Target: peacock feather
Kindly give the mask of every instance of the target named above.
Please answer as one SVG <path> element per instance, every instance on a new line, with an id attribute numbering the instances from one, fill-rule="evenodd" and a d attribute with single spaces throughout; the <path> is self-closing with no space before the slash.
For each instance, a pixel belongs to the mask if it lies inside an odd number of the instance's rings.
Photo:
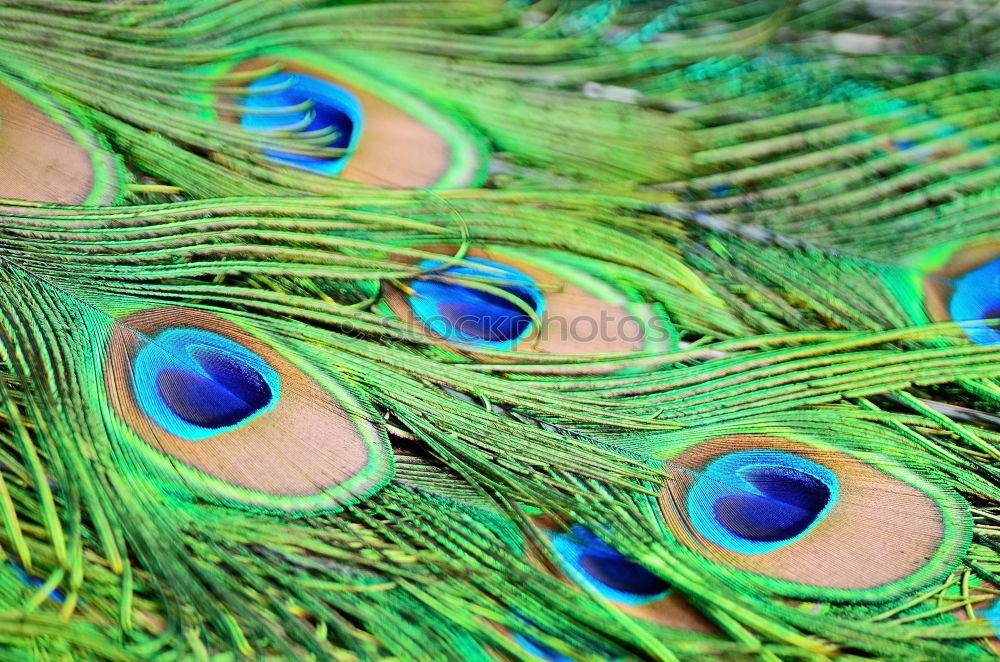
<path id="1" fill-rule="evenodd" d="M 990 660 L 1000 649 L 1000 354 L 1000 227 L 997 223 L 997 10 L 988 2 L 782 0 L 341 2 L 135 2 L 11 0 L 0 5 L 0 660 L 764 660 Z"/>

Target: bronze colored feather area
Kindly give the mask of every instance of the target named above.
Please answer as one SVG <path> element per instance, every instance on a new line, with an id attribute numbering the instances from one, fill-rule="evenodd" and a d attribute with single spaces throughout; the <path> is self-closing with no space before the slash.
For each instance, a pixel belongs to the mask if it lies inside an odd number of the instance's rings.
<path id="1" fill-rule="evenodd" d="M 39 93 L 0 78 L 0 198 L 75 205 L 87 203 L 107 204 L 113 200 L 117 189 L 115 157 L 92 143 L 93 138 L 84 131 L 72 116 Z"/>
<path id="2" fill-rule="evenodd" d="M 158 308 L 127 315 L 116 323 L 110 342 L 106 367 L 106 385 L 115 412 L 154 450 L 231 486 L 274 496 L 307 496 L 328 493 L 340 500 L 367 493 L 386 472 L 385 462 L 377 457 L 382 432 L 374 425 L 361 419 L 361 408 L 355 403 L 344 404 L 351 397 L 344 391 L 333 392 L 260 339 L 221 317 L 194 309 Z M 173 434 L 151 419 L 137 399 L 133 366 L 142 347 L 156 344 L 158 335 L 166 328 L 195 329 L 221 335 L 263 359 L 277 374 L 281 389 L 272 408 L 255 417 L 201 439 L 192 440 Z M 369 471 L 377 464 L 378 471 Z"/>

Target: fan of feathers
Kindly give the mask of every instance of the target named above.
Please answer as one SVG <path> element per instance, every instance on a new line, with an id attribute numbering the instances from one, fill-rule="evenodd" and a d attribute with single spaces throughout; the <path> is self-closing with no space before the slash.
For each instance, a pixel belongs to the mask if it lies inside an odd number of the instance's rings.
<path id="1" fill-rule="evenodd" d="M 987 0 L 0 0 L 0 661 L 654 661 L 987 660 L 1000 657 L 1000 5 Z"/>

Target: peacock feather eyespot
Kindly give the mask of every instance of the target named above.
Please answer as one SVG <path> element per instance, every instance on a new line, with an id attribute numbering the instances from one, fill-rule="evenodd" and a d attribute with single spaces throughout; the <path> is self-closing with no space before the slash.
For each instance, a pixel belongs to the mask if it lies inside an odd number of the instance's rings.
<path id="1" fill-rule="evenodd" d="M 914 471 L 893 457 L 870 451 L 853 450 L 871 441 L 853 440 L 851 429 L 841 429 L 836 445 L 807 433 L 788 438 L 749 433 L 714 437 L 688 446 L 665 460 L 671 478 L 662 483 L 660 502 L 664 521 L 671 536 L 706 560 L 776 593 L 795 598 L 873 602 L 892 599 L 947 576 L 971 541 L 971 521 L 965 499 L 924 472 Z M 900 521 L 899 513 L 906 513 L 905 523 Z"/>
<path id="2" fill-rule="evenodd" d="M 477 266 L 458 265 L 435 271 L 424 278 L 412 281 L 409 302 L 415 315 L 431 331 L 449 341 L 477 345 L 493 349 L 509 349 L 528 336 L 533 327 L 533 318 L 539 319 L 544 309 L 544 296 L 532 278 L 517 269 L 492 260 L 473 257 L 465 260 Z M 425 260 L 418 263 L 419 268 L 427 271 L 440 269 L 445 263 L 438 260 Z M 472 283 L 483 283 L 507 294 L 510 298 L 476 287 Z M 446 281 L 447 277 L 471 279 L 469 284 Z"/>
<path id="3" fill-rule="evenodd" d="M 124 426 L 120 439 L 143 464 L 143 472 L 173 493 L 268 511 L 297 513 L 327 511 L 360 499 L 381 488 L 394 474 L 393 457 L 386 433 L 365 394 L 341 376 L 297 350 L 292 344 L 204 310 L 184 308 L 149 308 L 117 319 L 104 354 L 104 383 L 111 407 Z"/>
<path id="4" fill-rule="evenodd" d="M 651 572 L 634 560 L 624 555 L 601 539 L 590 530 L 580 525 L 573 525 L 568 533 L 550 533 L 550 540 L 562 563 L 572 577 L 585 582 L 608 600 L 627 605 L 640 606 L 660 600 L 670 594 L 671 588 L 666 581 Z"/>
<path id="5" fill-rule="evenodd" d="M 211 73 L 218 77 L 214 111 L 218 118 L 256 133 L 263 140 L 265 136 L 276 138 L 292 133 L 304 145 L 341 150 L 330 154 L 297 154 L 281 145 L 262 145 L 262 153 L 277 164 L 382 188 L 458 188 L 477 185 L 485 178 L 488 161 L 486 142 L 463 121 L 433 103 L 354 66 L 342 57 L 328 58 L 312 52 L 277 47 L 257 55 L 214 65 Z M 235 95 L 225 77 L 256 77 Z M 281 71 L 260 77 L 258 71 Z"/>
<path id="6" fill-rule="evenodd" d="M 688 492 L 687 502 L 688 514 L 698 532 L 711 541 L 730 550 L 746 554 L 759 554 L 768 552 L 795 541 L 808 533 L 832 508 L 837 499 L 838 483 L 836 475 L 827 468 L 808 459 L 788 452 L 772 451 L 738 451 L 721 456 L 710 463 Z"/>
<path id="7" fill-rule="evenodd" d="M 263 152 L 277 163 L 324 175 L 338 175 L 344 168 L 363 130 L 364 116 L 360 103 L 355 95 L 341 86 L 304 73 L 280 73 L 264 77 L 248 85 L 249 94 L 244 104 L 245 112 L 241 118 L 242 127 L 259 132 L 281 132 L 296 133 L 304 137 L 309 134 L 315 139 L 314 146 L 341 149 L 345 151 L 342 155 L 328 158 L 267 149 Z"/>
<path id="8" fill-rule="evenodd" d="M 194 441 L 231 429 L 271 409 L 279 398 L 280 382 L 277 374 L 266 361 L 241 345 L 221 335 L 196 329 L 170 328 L 160 332 L 139 350 L 133 366 L 133 388 L 136 399 L 150 418 L 165 430 L 179 437 Z"/>
<path id="9" fill-rule="evenodd" d="M 443 258 L 400 256 L 399 260 L 422 270 L 402 287 L 385 286 L 381 310 L 432 333 L 446 343 L 468 351 L 478 348 L 534 354 L 575 356 L 662 350 L 669 340 L 660 311 L 646 303 L 640 293 L 619 287 L 585 259 L 570 259 L 561 251 L 496 245 L 470 247 L 461 262 L 452 265 L 458 246 L 441 244 L 409 247 Z M 597 370 L 614 371 L 614 367 L 604 367 Z"/>
<path id="10" fill-rule="evenodd" d="M 680 592 L 674 590 L 668 581 L 656 575 L 600 538 L 590 529 L 579 524 L 570 524 L 546 515 L 534 515 L 531 522 L 550 540 L 562 580 L 579 586 L 586 585 L 614 604 L 621 613 L 657 626 L 694 632 L 718 632 L 717 627 Z M 533 558 L 533 564 L 540 569 L 550 567 L 540 558 Z"/>

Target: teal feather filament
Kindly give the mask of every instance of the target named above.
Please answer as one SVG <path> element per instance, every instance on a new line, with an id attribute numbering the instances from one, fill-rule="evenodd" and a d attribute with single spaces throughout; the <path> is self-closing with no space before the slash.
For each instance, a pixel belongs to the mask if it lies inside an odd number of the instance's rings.
<path id="1" fill-rule="evenodd" d="M 218 334 L 194 329 L 165 329 L 141 349 L 135 359 L 133 385 L 135 397 L 149 416 L 164 429 L 181 438 L 197 440 L 237 427 L 245 421 L 265 413 L 273 408 L 280 395 L 279 376 L 262 358 L 233 341 Z"/>
<path id="2" fill-rule="evenodd" d="M 690 490 L 687 499 L 688 513 L 695 528 L 708 539 L 731 550 L 746 554 L 759 554 L 769 552 L 807 535 L 835 504 L 838 493 L 838 479 L 832 471 L 810 460 L 788 452 L 770 451 L 741 451 L 722 456 L 711 462 Z"/>

